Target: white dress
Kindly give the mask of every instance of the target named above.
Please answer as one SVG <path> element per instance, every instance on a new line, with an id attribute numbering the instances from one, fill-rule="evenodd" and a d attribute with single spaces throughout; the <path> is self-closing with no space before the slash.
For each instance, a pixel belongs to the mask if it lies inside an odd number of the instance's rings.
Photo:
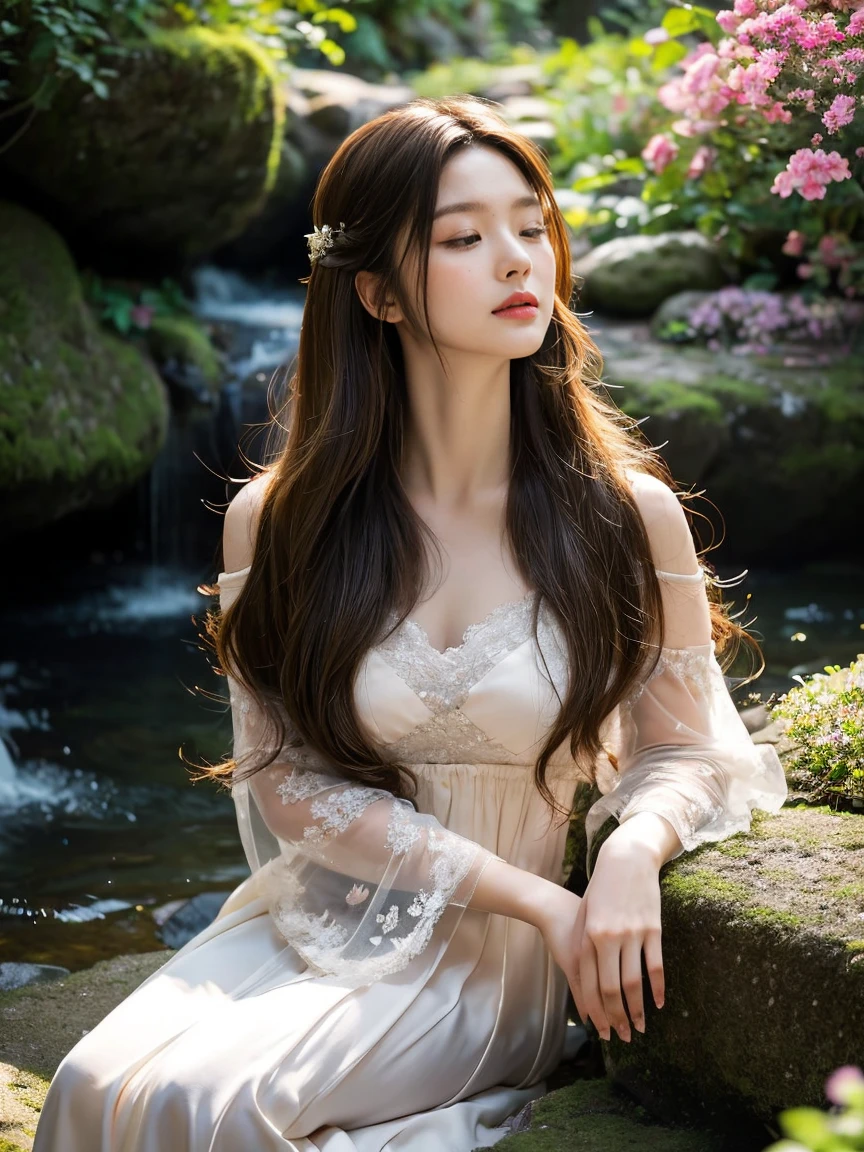
<path id="1" fill-rule="evenodd" d="M 35 1137 L 34 1152 L 461 1152 L 493 1145 L 506 1134 L 505 1120 L 545 1089 L 544 1080 L 560 1061 L 566 1029 L 566 982 L 533 925 L 466 907 L 483 866 L 495 856 L 560 883 L 567 824 L 553 824 L 533 782 L 532 764 L 555 715 L 568 673 L 562 635 L 550 611 L 541 605 L 536 639 L 531 628 L 533 596 L 502 605 L 467 630 L 461 645 L 440 653 L 411 619 L 368 652 L 354 688 L 358 714 L 384 753 L 412 766 L 420 782 L 416 809 L 388 793 L 337 780 L 315 756 L 286 743 L 273 766 L 232 790 L 251 875 L 229 896 L 218 917 L 77 1043 L 54 1074 Z M 671 821 L 686 850 L 748 828 L 752 808 L 779 811 L 787 792 L 774 748 L 753 745 L 734 707 L 705 631 L 703 575 L 661 574 L 667 625 L 659 665 L 605 724 L 605 738 L 618 759 L 619 778 L 604 755 L 597 767 L 601 798 L 585 819 L 589 839 L 610 814 L 621 820 L 646 809 Z M 229 678 L 236 758 L 242 759 L 268 733 L 262 717 L 240 685 Z M 564 742 L 553 758 L 547 778 L 558 800 L 569 806 L 580 778 Z M 219 576 L 221 607 L 228 609 L 250 569 Z"/>

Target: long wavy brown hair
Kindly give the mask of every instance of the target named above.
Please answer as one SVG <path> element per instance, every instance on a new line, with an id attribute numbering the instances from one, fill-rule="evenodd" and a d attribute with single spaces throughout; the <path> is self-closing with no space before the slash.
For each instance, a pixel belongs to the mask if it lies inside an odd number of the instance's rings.
<path id="1" fill-rule="evenodd" d="M 412 799 L 417 781 L 410 767 L 385 759 L 360 726 L 352 690 L 364 654 L 380 639 L 392 608 L 402 624 L 428 583 L 430 531 L 408 502 L 399 473 L 408 400 L 401 347 L 395 327 L 368 314 L 353 284 L 358 269 L 379 275 L 382 301 L 392 298 L 419 327 L 399 264 L 400 238 L 419 256 L 418 300 L 429 332 L 425 280 L 439 177 L 449 157 L 468 145 L 494 147 L 517 166 L 540 200 L 557 262 L 555 300 L 550 326 L 537 353 L 511 362 L 511 472 L 506 507 L 506 532 L 522 577 L 535 591 L 534 632 L 541 598 L 552 608 L 566 639 L 571 673 L 560 713 L 535 764 L 536 785 L 549 804 L 560 812 L 545 779 L 550 756 L 566 738 L 572 755 L 593 780 L 602 721 L 633 687 L 662 634 L 662 603 L 646 532 L 624 472 L 633 469 L 673 482 L 660 458 L 602 389 L 602 356 L 571 307 L 574 286 L 568 236 L 543 153 L 508 125 L 489 102 L 462 95 L 444 100 L 417 99 L 364 125 L 345 140 L 322 174 L 313 201 L 313 222 L 345 227 L 305 279 L 308 289 L 298 351 L 283 410 L 273 416 L 274 446 L 249 574 L 236 600 L 224 613 L 208 610 L 205 627 L 220 666 L 246 685 L 274 725 L 275 744 L 242 768 L 233 757 L 202 768 L 205 777 L 245 779 L 272 763 L 285 739 L 284 715 L 297 732 L 291 737 L 327 757 L 338 775 Z M 721 652 L 748 634 L 729 617 L 715 588 L 711 595 L 713 635 Z"/>

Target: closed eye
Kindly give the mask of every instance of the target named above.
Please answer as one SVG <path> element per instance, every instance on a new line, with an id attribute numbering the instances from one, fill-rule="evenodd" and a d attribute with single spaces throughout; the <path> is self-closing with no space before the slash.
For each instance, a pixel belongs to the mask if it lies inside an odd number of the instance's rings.
<path id="1" fill-rule="evenodd" d="M 460 247 L 465 248 L 475 246 L 473 241 L 482 239 L 476 233 L 466 237 L 461 237 L 451 240 L 443 242 L 443 246 L 454 248 Z M 520 234 L 536 238 L 540 236 L 548 231 L 548 226 L 544 225 L 534 228 L 525 230 Z"/>

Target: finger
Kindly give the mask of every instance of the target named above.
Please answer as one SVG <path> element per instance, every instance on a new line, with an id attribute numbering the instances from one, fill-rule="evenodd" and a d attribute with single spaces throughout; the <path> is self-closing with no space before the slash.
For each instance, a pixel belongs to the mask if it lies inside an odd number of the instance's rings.
<path id="1" fill-rule="evenodd" d="M 642 966 L 642 942 L 637 936 L 625 941 L 621 953 L 621 981 L 633 1026 L 640 1032 L 645 1032 L 644 1015 Z"/>
<path id="2" fill-rule="evenodd" d="M 658 1009 L 663 1007 L 665 1000 L 665 979 L 662 955 L 661 934 L 659 930 L 646 933 L 644 944 L 645 962 L 655 1004 Z"/>
<path id="3" fill-rule="evenodd" d="M 583 1025 L 587 1024 L 587 1016 L 584 998 L 582 991 L 579 958 L 584 931 L 584 913 L 585 903 L 582 899 L 574 925 L 573 935 L 575 952 L 572 970 L 568 976 L 568 980 L 573 997 L 577 1012 Z"/>
<path id="4" fill-rule="evenodd" d="M 597 951 L 600 991 L 606 1016 L 623 1041 L 630 1041 L 630 1023 L 625 1011 L 621 991 L 621 944 L 617 935 L 610 935 L 594 945 Z"/>
<path id="5" fill-rule="evenodd" d="M 586 935 L 583 939 L 583 944 L 579 959 L 580 980 L 582 995 L 585 1006 L 586 1018 L 590 1017 L 601 1036 L 606 1040 L 610 1039 L 609 1023 L 604 1010 L 598 979 L 598 961 L 596 951 L 590 938 Z"/>

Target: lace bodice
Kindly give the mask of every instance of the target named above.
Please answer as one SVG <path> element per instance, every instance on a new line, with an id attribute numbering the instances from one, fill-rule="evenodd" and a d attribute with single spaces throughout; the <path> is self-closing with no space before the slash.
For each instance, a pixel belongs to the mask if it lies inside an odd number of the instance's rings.
<path id="1" fill-rule="evenodd" d="M 501 605 L 467 629 L 460 644 L 439 652 L 418 622 L 391 614 L 379 640 L 363 658 L 355 684 L 356 714 L 383 756 L 411 766 L 419 778 L 418 809 L 382 790 L 345 782 L 314 749 L 300 746 L 291 725 L 273 766 L 234 788 L 241 834 L 253 870 L 262 869 L 275 923 L 313 968 L 365 983 L 400 969 L 423 950 L 445 909 L 467 907 L 482 869 L 496 855 L 551 878 L 559 873 L 566 829 L 548 832 L 548 809 L 533 783 L 533 766 L 561 707 L 569 672 L 564 635 L 552 611 L 540 602 L 534 631 L 535 595 Z M 667 627 L 655 667 L 604 723 L 602 733 L 609 756 L 597 761 L 597 780 L 602 794 L 586 815 L 589 873 L 592 839 L 608 816 L 623 821 L 644 810 L 663 815 L 677 832 L 683 851 L 748 827 L 753 807 L 776 811 L 786 797 L 785 781 L 773 747 L 754 746 L 734 706 L 715 655 L 702 574 L 660 573 Z M 234 720 L 234 754 L 240 763 L 267 743 L 269 726 L 244 689 L 228 676 Z M 564 740 L 550 760 L 546 778 L 561 803 L 570 804 L 580 772 Z M 223 611 L 237 593 L 248 570 L 219 575 Z"/>

